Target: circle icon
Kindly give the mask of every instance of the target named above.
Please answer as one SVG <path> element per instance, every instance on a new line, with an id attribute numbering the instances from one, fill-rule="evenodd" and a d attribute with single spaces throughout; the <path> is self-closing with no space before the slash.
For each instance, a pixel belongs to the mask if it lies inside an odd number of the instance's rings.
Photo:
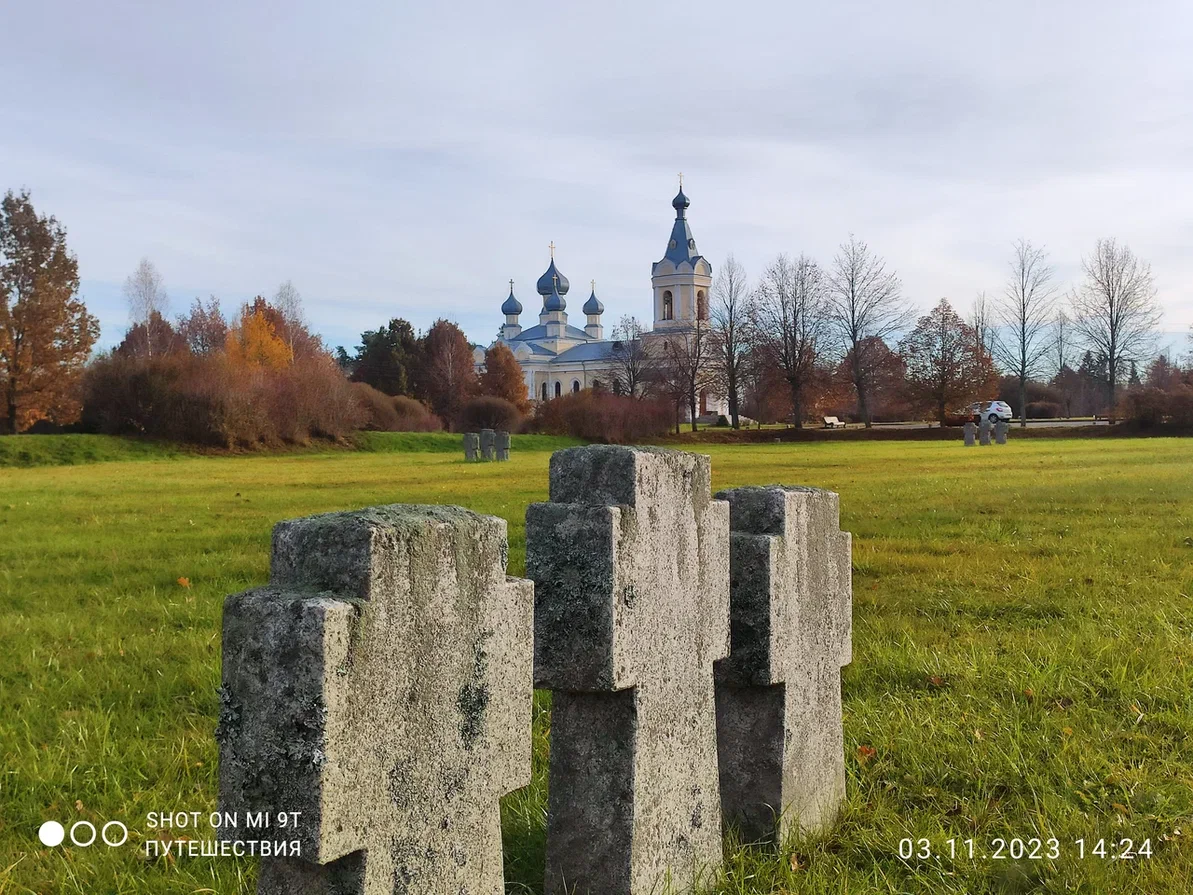
<path id="1" fill-rule="evenodd" d="M 38 831 L 38 836 L 43 845 L 50 847 L 57 847 L 62 843 L 65 837 L 65 830 L 63 826 L 56 821 L 46 821 L 40 827 Z"/>
<path id="2" fill-rule="evenodd" d="M 128 838 L 128 829 L 122 822 L 116 821 L 110 821 L 103 825 L 101 833 L 101 837 L 106 845 L 110 847 L 118 847 L 124 844 Z M 109 828 L 113 827 L 118 828 L 123 834 L 119 841 L 110 841 L 108 834 Z"/>
<path id="3" fill-rule="evenodd" d="M 73 844 L 78 847 L 89 847 L 94 843 L 97 837 L 98 833 L 94 825 L 87 821 L 77 821 L 70 829 L 70 837 Z M 92 836 L 86 841 L 80 841 L 76 836 L 76 830 L 81 828 L 86 828 L 90 830 Z"/>

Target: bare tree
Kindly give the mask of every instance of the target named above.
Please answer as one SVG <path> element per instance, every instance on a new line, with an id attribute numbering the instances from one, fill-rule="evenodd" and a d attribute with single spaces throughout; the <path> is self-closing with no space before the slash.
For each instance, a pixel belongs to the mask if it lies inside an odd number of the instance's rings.
<path id="1" fill-rule="evenodd" d="M 735 430 L 740 427 L 739 403 L 743 366 L 747 348 L 747 275 L 744 267 L 730 254 L 721 267 L 712 288 L 711 329 L 711 355 L 717 378 L 727 397 L 731 425 Z"/>
<path id="2" fill-rule="evenodd" d="M 1056 289 L 1053 283 L 1053 268 L 1048 264 L 1046 252 L 1021 239 L 1014 244 L 1014 256 L 1010 264 L 1011 272 L 999 309 L 1004 332 L 995 345 L 995 352 L 1004 368 L 1018 379 L 1020 426 L 1026 427 L 1026 388 L 1028 381 L 1040 374 L 1043 361 L 1049 352 L 1046 336 L 1051 321 Z"/>
<path id="3" fill-rule="evenodd" d="M 143 258 L 134 273 L 127 278 L 124 285 L 124 292 L 129 304 L 130 320 L 131 325 L 143 324 L 150 333 L 155 329 L 152 325 L 154 317 L 164 318 L 168 310 L 169 302 L 163 279 L 153 263 L 147 258 Z M 154 341 L 151 337 L 146 343 L 146 351 L 149 356 L 153 356 L 155 349 Z"/>
<path id="4" fill-rule="evenodd" d="M 1099 239 L 1091 256 L 1083 258 L 1084 281 L 1072 296 L 1075 330 L 1095 356 L 1104 357 L 1107 365 L 1107 393 L 1110 417 L 1113 422 L 1118 380 L 1132 361 L 1141 359 L 1152 347 L 1161 315 L 1150 265 L 1136 257 L 1126 244 L 1120 246 L 1114 238 Z"/>
<path id="5" fill-rule="evenodd" d="M 1053 318 L 1052 327 L 1052 343 L 1051 347 L 1052 363 L 1055 370 L 1055 375 L 1059 376 L 1069 364 L 1069 354 L 1072 347 L 1072 322 L 1065 310 L 1062 308 L 1057 310 Z"/>
<path id="6" fill-rule="evenodd" d="M 285 332 L 279 334 L 288 344 L 293 355 L 296 335 L 305 325 L 301 295 L 289 279 L 279 286 L 273 298 L 272 305 L 280 313 L 284 326 Z"/>
<path id="7" fill-rule="evenodd" d="M 816 262 L 802 255 L 794 262 L 781 254 L 766 270 L 756 293 L 752 314 L 754 321 L 751 328 L 760 357 L 768 358 L 780 371 L 789 388 L 795 428 L 803 428 L 803 398 L 816 370 L 816 366 L 824 347 L 827 325 L 824 276 Z"/>
<path id="8" fill-rule="evenodd" d="M 636 317 L 627 315 L 622 317 L 613 330 L 613 342 L 611 356 L 614 369 L 614 392 L 619 390 L 630 397 L 640 397 L 648 383 L 652 360 L 647 352 L 643 336 L 647 330 Z"/>
<path id="9" fill-rule="evenodd" d="M 692 431 L 697 431 L 698 404 L 701 393 L 712 384 L 713 376 L 709 362 L 711 347 L 709 323 L 697 316 L 690 328 L 670 331 L 660 344 L 651 345 L 650 350 L 657 353 L 651 375 L 656 388 L 671 400 L 676 409 L 676 427 L 678 433 L 680 411 L 686 403 Z"/>
<path id="10" fill-rule="evenodd" d="M 996 339 L 996 330 L 993 310 L 985 292 L 981 290 L 975 298 L 968 323 L 972 329 L 976 342 L 987 354 L 994 355 L 994 347 Z"/>
<path id="11" fill-rule="evenodd" d="M 849 373 L 857 395 L 859 412 L 867 428 L 872 425 L 869 402 L 875 376 L 875 346 L 888 340 L 905 327 L 911 318 L 911 310 L 902 302 L 900 281 L 894 272 L 888 272 L 882 259 L 872 254 L 867 244 L 851 235 L 849 242 L 841 245 L 828 280 L 827 298 L 828 322 L 842 343 L 849 361 Z"/>

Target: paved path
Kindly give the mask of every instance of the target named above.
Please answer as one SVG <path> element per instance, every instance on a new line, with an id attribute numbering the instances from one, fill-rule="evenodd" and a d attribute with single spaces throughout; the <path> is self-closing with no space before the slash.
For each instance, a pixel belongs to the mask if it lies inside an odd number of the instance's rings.
<path id="1" fill-rule="evenodd" d="M 1070 420 L 1066 419 L 1045 419 L 1043 420 L 1028 420 L 1028 428 L 1048 428 L 1079 427 L 1095 425 L 1102 426 L 1110 425 L 1106 419 L 1095 420 L 1083 419 Z M 890 429 L 918 429 L 927 427 L 924 422 L 900 422 L 898 423 L 875 423 L 873 428 Z M 1011 431 L 1020 428 L 1019 420 L 1012 420 L 1011 425 Z M 849 428 L 855 428 L 861 424 L 850 424 Z M 931 428 L 937 428 L 937 423 L 932 423 Z"/>

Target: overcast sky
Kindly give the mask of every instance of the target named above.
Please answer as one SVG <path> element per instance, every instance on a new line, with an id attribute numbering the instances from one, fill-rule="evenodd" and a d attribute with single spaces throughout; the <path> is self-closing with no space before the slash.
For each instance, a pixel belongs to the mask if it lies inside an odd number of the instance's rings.
<path id="1" fill-rule="evenodd" d="M 332 344 L 356 345 L 360 331 L 402 315 L 422 329 L 438 316 L 453 318 L 478 342 L 492 340 L 510 277 L 529 316 L 539 310 L 534 288 L 553 239 L 576 317 L 593 277 L 609 324 L 624 312 L 650 318 L 649 275 L 669 236 L 677 171 L 684 171 L 696 244 L 715 266 L 732 251 L 754 276 L 776 252 L 807 253 L 826 263 L 852 231 L 896 268 L 912 303 L 926 309 L 942 297 L 967 310 L 978 290 L 1001 293 L 1013 240 L 1022 237 L 1047 246 L 1063 285 L 1077 281 L 1081 258 L 1101 235 L 1122 239 L 1153 265 L 1169 334 L 1188 330 L 1193 318 L 1193 10 L 1188 0 L 964 3 L 589 3 L 227 2 L 14 0 L 0 5 L 0 189 L 29 187 L 37 209 L 58 216 L 79 259 L 84 295 L 111 345 L 128 325 L 121 284 L 143 256 L 160 268 L 177 312 L 198 295 L 215 294 L 227 309 L 290 278 L 302 293 L 312 326 Z"/>

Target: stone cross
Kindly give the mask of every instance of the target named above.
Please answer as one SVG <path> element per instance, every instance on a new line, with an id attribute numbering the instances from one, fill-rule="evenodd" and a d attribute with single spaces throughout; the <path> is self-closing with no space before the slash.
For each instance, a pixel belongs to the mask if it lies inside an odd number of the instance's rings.
<path id="1" fill-rule="evenodd" d="M 995 442 L 1000 445 L 1005 445 L 1007 440 L 1009 425 L 1006 421 L 999 420 L 995 426 Z"/>
<path id="2" fill-rule="evenodd" d="M 219 769 L 220 811 L 245 812 L 301 812 L 296 826 L 222 830 L 223 837 L 298 840 L 301 857 L 263 858 L 258 887 L 260 895 L 415 895 L 499 895 L 504 891 L 498 798 L 530 782 L 533 587 L 529 581 L 505 577 L 508 544 L 505 521 L 457 508 L 395 505 L 281 522 L 274 530 L 270 585 L 228 597 L 224 607 Z"/>
<path id="3" fill-rule="evenodd" d="M 496 460 L 501 461 L 508 461 L 510 456 L 511 438 L 510 433 L 506 431 L 498 431 L 496 434 L 495 448 L 496 452 Z"/>
<path id="4" fill-rule="evenodd" d="M 582 895 L 645 895 L 665 890 L 689 891 L 698 873 L 714 873 L 722 861 L 721 812 L 717 760 L 713 663 L 728 654 L 729 506 L 710 497 L 710 461 L 706 456 L 656 449 L 592 446 L 556 452 L 550 466 L 550 503 L 533 504 L 527 511 L 527 575 L 535 581 L 535 676 L 537 685 L 553 690 L 549 777 L 546 892 Z"/>
<path id="5" fill-rule="evenodd" d="M 478 460 L 479 444 L 479 435 L 476 433 L 465 433 L 463 440 L 466 461 L 474 461 Z"/>
<path id="6" fill-rule="evenodd" d="M 731 655 L 716 666 L 721 795 L 727 822 L 738 824 L 746 841 L 783 841 L 790 831 L 819 832 L 830 826 L 845 795 L 845 778 L 840 669 L 851 661 L 852 605 L 850 533 L 839 531 L 838 495 L 821 489 L 771 486 L 739 488 L 718 493 L 731 507 Z"/>
<path id="7" fill-rule="evenodd" d="M 495 432 L 491 429 L 482 429 L 480 433 L 480 441 L 481 459 L 491 461 L 495 459 Z"/>
<path id="8" fill-rule="evenodd" d="M 981 419 L 979 426 L 979 437 L 980 445 L 987 446 L 991 444 L 991 424 L 988 419 Z"/>
<path id="9" fill-rule="evenodd" d="M 976 440 L 977 428 L 976 424 L 971 421 L 965 423 L 964 428 L 964 442 L 965 446 L 975 446 Z"/>

